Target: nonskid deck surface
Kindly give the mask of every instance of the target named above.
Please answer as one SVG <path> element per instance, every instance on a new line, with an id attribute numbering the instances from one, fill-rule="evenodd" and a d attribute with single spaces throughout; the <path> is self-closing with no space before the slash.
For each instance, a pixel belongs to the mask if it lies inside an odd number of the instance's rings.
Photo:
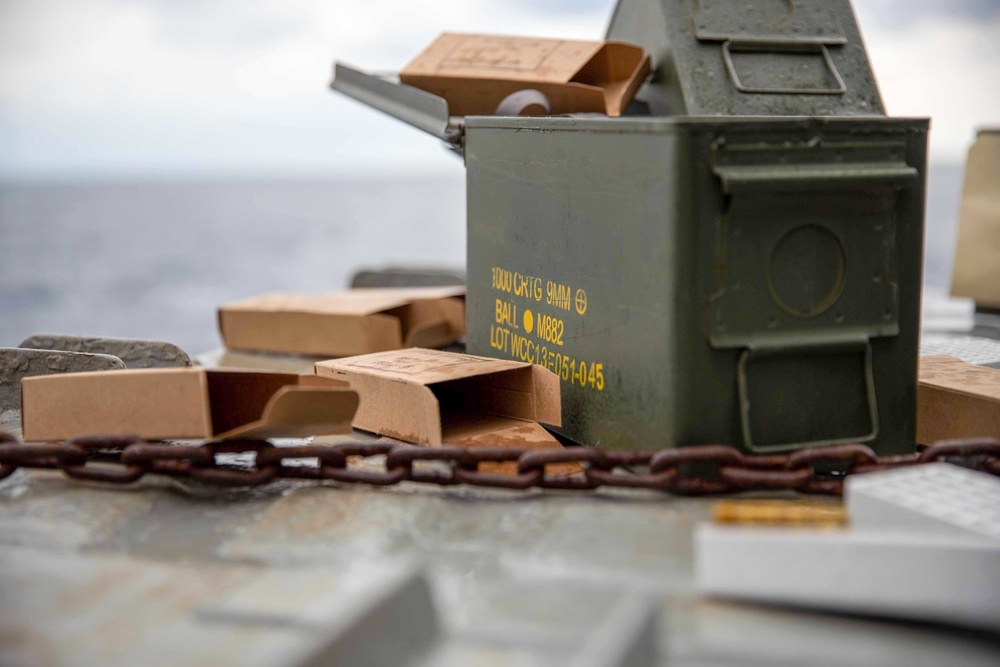
<path id="1" fill-rule="evenodd" d="M 523 492 L 456 487 L 435 489 L 406 482 L 388 490 L 285 481 L 254 489 L 220 489 L 185 480 L 148 477 L 127 488 L 77 482 L 50 471 L 21 470 L 0 483 L 0 587 L 5 612 L 0 617 L 0 663 L 14 665 L 179 664 L 296 665 L 317 649 L 377 665 L 379 651 L 402 664 L 524 665 L 607 664 L 591 647 L 620 639 L 619 654 L 628 654 L 628 645 L 656 640 L 655 659 L 635 664 L 706 665 L 800 664 L 957 665 L 993 664 L 1000 650 L 998 638 L 958 630 L 704 599 L 693 590 L 693 531 L 697 523 L 709 520 L 713 500 L 668 497 L 652 491 L 606 490 L 591 493 Z M 0 427 L 17 432 L 16 414 L 7 412 Z M 349 438 L 339 436 L 314 440 L 333 443 Z M 375 438 L 358 432 L 350 440 Z"/>

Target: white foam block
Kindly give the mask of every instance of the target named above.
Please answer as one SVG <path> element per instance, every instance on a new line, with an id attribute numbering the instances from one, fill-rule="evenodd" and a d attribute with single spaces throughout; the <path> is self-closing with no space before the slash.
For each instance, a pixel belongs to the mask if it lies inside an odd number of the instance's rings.
<path id="1" fill-rule="evenodd" d="M 979 541 L 957 542 L 945 539 L 895 533 L 825 532 L 789 529 L 732 528 L 702 524 L 697 531 L 696 583 L 703 593 L 836 611 L 950 623 L 1000 630 L 1000 545 Z"/>
<path id="2" fill-rule="evenodd" d="M 955 357 L 972 364 L 983 365 L 1000 362 L 1000 341 L 987 338 L 972 336 L 958 336 L 951 334 L 934 334 L 926 335 L 922 334 L 920 345 L 920 356 L 946 355 Z"/>
<path id="3" fill-rule="evenodd" d="M 996 511 L 1000 497 L 1000 479 L 947 464 L 929 465 L 868 474 L 849 481 L 846 491 L 851 527 L 846 529 L 767 528 L 700 525 L 696 533 L 696 584 L 703 593 L 836 611 L 958 624 L 1000 631 L 1000 536 Z"/>
<path id="4" fill-rule="evenodd" d="M 849 477 L 846 482 L 845 499 L 853 530 L 905 530 L 922 534 L 939 533 L 965 537 L 980 537 L 1000 541 L 1000 479 L 988 474 L 945 463 L 935 463 Z"/>

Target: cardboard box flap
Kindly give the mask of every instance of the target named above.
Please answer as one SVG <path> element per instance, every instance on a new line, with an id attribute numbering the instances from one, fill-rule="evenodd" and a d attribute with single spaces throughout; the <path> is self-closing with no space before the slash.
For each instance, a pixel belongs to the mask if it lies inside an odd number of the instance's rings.
<path id="1" fill-rule="evenodd" d="M 547 369 L 536 365 L 531 368 L 534 378 L 534 384 L 536 408 L 536 421 L 555 426 L 562 426 L 562 419 L 561 394 L 558 376 Z"/>
<path id="2" fill-rule="evenodd" d="M 452 115 L 492 115 L 501 100 L 511 93 L 528 88 L 539 90 L 548 97 L 552 113 L 596 112 L 614 116 L 620 115 L 650 70 L 650 60 L 641 47 L 620 42 L 604 42 L 467 34 L 443 33 L 400 73 L 400 81 L 444 98 Z"/>
<path id="3" fill-rule="evenodd" d="M 336 433 L 348 433 L 358 405 L 358 398 L 355 392 L 332 392 L 325 388 L 313 387 L 302 387 L 296 388 L 284 387 L 274 394 L 265 407 L 259 420 L 237 427 L 218 436 L 222 438 L 243 437 L 269 438 L 276 437 L 306 437 Z"/>
<path id="4" fill-rule="evenodd" d="M 396 380 L 390 380 L 380 375 L 341 369 L 329 366 L 329 362 L 318 362 L 315 371 L 322 375 L 348 380 L 361 399 L 353 421 L 354 427 L 409 442 L 424 444 L 442 444 L 442 427 L 438 400 L 429 388 L 419 384 Z"/>
<path id="5" fill-rule="evenodd" d="M 316 363 L 316 374 L 347 380 L 362 396 L 354 426 L 409 441 L 427 444 L 440 444 L 455 415 L 487 415 L 500 418 L 561 424 L 558 378 L 549 371 L 531 364 L 422 349 L 407 349 Z"/>
<path id="6" fill-rule="evenodd" d="M 152 439 L 174 438 L 277 437 L 295 437 L 350 432 L 351 417 L 359 402 L 356 394 L 340 381 L 292 374 L 195 368 L 166 368 L 51 375 L 25 379 L 22 383 L 22 427 L 26 440 L 55 440 L 84 435 L 136 435 Z"/>
<path id="7" fill-rule="evenodd" d="M 346 383 L 335 379 L 279 373 L 263 373 L 239 371 L 207 370 L 208 392 L 214 437 L 222 438 L 243 437 L 302 437 L 350 432 L 352 420 L 358 405 L 357 393 L 346 389 Z"/>

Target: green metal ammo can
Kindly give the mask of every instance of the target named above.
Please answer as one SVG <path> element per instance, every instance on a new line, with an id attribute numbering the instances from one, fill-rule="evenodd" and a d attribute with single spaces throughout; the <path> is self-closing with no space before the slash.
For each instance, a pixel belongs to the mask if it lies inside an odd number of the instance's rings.
<path id="1" fill-rule="evenodd" d="M 604 448 L 642 448 L 727 442 L 757 454 L 845 442 L 865 442 L 882 455 L 913 450 L 928 120 L 886 118 L 849 0 L 621 0 L 611 21 L 608 38 L 642 45 L 653 57 L 655 69 L 625 117 L 450 117 L 444 99 L 339 65 L 333 87 L 436 135 L 464 154 L 467 170 L 468 216 L 468 352 L 541 364 L 562 378 L 563 434 L 574 441 Z"/>

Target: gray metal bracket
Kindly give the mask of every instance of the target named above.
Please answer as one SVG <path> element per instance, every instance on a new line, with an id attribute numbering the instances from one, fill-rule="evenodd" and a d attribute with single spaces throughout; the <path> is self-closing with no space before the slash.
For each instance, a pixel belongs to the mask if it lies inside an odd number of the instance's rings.
<path id="1" fill-rule="evenodd" d="M 185 367 L 193 365 L 186 352 L 171 343 L 150 340 L 75 336 L 69 335 L 35 334 L 27 338 L 16 348 L 0 348 L 0 412 L 20 409 L 20 384 L 24 377 L 55 374 L 143 368 Z"/>
<path id="2" fill-rule="evenodd" d="M 66 373 L 117 370 L 125 369 L 126 365 L 120 358 L 107 354 L 97 354 L 76 352 L 14 348 L 0 348 L 0 412 L 20 409 L 20 381 L 25 377 Z"/>
<path id="3" fill-rule="evenodd" d="M 27 337 L 18 347 L 39 350 L 51 350 L 95 354 L 112 355 L 122 360 L 127 368 L 151 368 L 184 367 L 193 365 L 189 355 L 176 345 L 162 341 L 122 338 L 94 337 L 67 335 L 38 334 Z"/>

